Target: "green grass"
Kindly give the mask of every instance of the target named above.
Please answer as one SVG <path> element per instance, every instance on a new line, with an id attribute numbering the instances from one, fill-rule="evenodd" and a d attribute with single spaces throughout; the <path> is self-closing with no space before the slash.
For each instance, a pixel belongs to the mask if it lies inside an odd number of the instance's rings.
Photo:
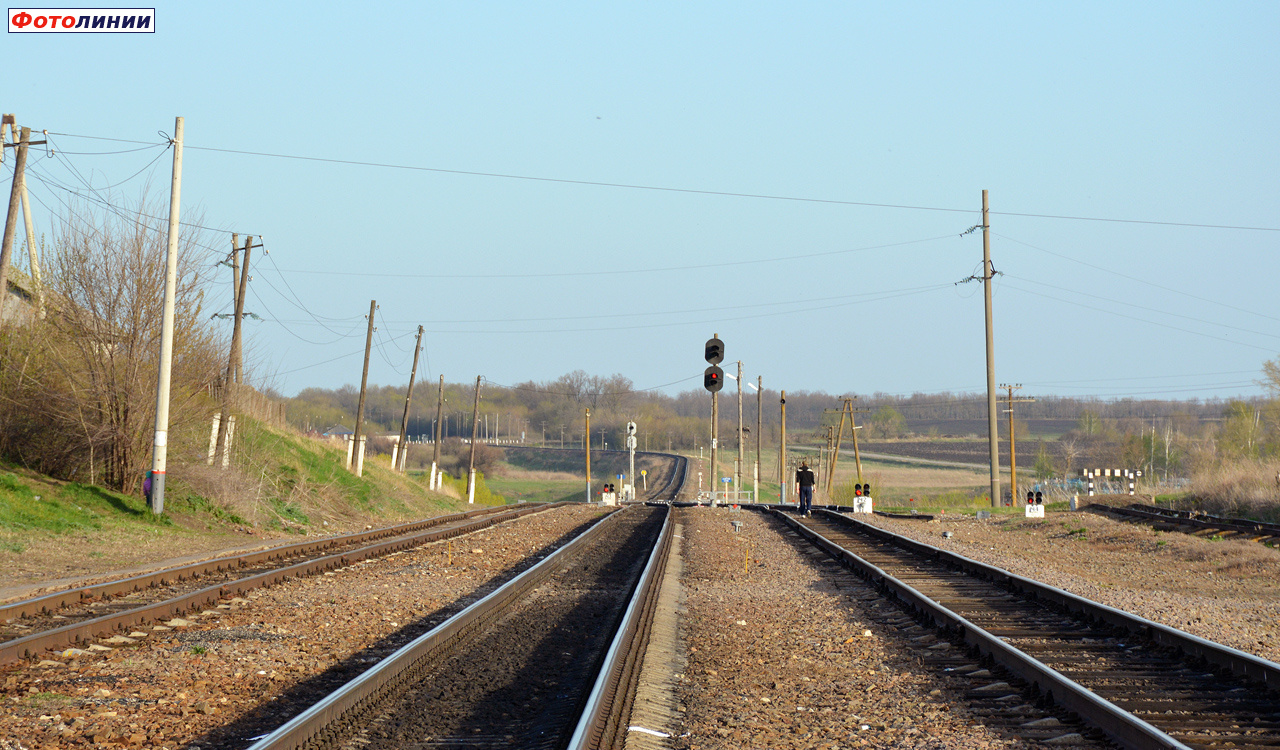
<path id="1" fill-rule="evenodd" d="M 521 479 L 509 479 L 498 477 L 486 478 L 486 484 L 491 491 L 505 498 L 507 502 L 558 502 L 572 495 L 574 499 L 581 499 L 584 486 L 583 481 L 541 481 Z"/>
<path id="2" fill-rule="evenodd" d="M 477 470 L 474 500 L 475 504 L 488 506 L 503 505 L 507 503 L 507 499 L 500 495 L 493 492 L 488 485 L 483 473 Z M 446 473 L 442 475 L 444 483 L 453 488 L 465 503 L 467 490 L 467 482 L 465 478 L 455 478 Z"/>
<path id="3" fill-rule="evenodd" d="M 172 523 L 169 519 L 152 514 L 142 499 L 94 486 L 71 483 L 60 486 L 51 486 L 21 477 L 11 472 L 0 473 L 0 530 L 15 532 L 41 531 L 56 534 L 102 529 L 107 524 L 136 524 L 152 526 L 166 526 Z"/>
<path id="4" fill-rule="evenodd" d="M 41 692 L 28 695 L 25 698 L 25 702 L 29 705 L 36 707 L 63 705 L 71 703 L 75 701 L 74 697 L 52 692 Z"/>

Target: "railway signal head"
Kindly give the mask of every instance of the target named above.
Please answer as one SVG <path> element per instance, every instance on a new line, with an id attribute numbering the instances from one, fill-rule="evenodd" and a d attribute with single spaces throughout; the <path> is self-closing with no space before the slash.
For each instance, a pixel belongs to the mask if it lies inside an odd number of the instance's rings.
<path id="1" fill-rule="evenodd" d="M 1027 497 L 1026 499 L 1028 505 L 1034 504 L 1034 492 L 1029 490 L 1027 493 Z"/>
<path id="2" fill-rule="evenodd" d="M 724 357 L 724 341 L 714 337 L 706 342 L 705 347 L 705 358 L 708 363 L 715 365 L 723 361 Z"/>
<path id="3" fill-rule="evenodd" d="M 1043 504 L 1043 496 L 1042 492 L 1038 491 L 1035 494 L 1035 502 L 1038 506 Z"/>
<path id="4" fill-rule="evenodd" d="M 861 497 L 863 494 L 863 485 L 860 483 L 855 484 L 855 496 Z"/>
<path id="5" fill-rule="evenodd" d="M 871 497 L 871 488 L 869 482 L 863 485 L 862 493 L 865 497 Z"/>
<path id="6" fill-rule="evenodd" d="M 723 386 L 724 374 L 723 369 L 715 365 L 710 365 L 704 372 L 704 387 L 710 392 L 714 393 L 720 391 Z"/>

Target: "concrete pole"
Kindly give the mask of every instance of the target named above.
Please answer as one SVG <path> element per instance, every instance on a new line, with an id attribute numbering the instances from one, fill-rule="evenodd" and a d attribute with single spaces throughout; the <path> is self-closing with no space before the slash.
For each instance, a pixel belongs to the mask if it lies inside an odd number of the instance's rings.
<path id="1" fill-rule="evenodd" d="M 366 397 L 367 381 L 375 317 L 377 307 L 376 300 L 371 300 L 368 318 L 367 336 L 360 392 L 358 402 L 358 406 L 353 437 L 354 449 L 357 453 L 355 460 L 356 474 L 361 477 L 361 459 L 360 454 L 363 444 L 361 440 Z M 350 460 L 347 468 L 351 468 Z"/>
<path id="2" fill-rule="evenodd" d="M 735 465 L 734 480 L 735 502 L 740 500 L 738 493 L 742 490 L 741 473 L 745 461 L 743 439 L 743 414 L 742 395 L 743 391 L 742 378 L 742 362 L 737 360 L 737 404 L 738 416 L 737 439 L 737 459 Z"/>
<path id="3" fill-rule="evenodd" d="M 590 428 L 590 410 L 589 407 L 585 409 L 584 443 L 585 453 L 586 493 L 586 502 L 592 502 L 592 493 L 591 486 L 592 482 L 591 469 Z"/>
<path id="4" fill-rule="evenodd" d="M 411 400 L 421 348 L 421 340 L 423 333 L 423 326 L 419 325 L 418 329 L 413 362 L 411 369 L 411 374 L 406 396 L 406 400 L 398 444 L 399 451 L 394 455 L 393 468 L 403 473 L 406 464 L 407 444 L 407 428 L 409 417 Z"/>
<path id="5" fill-rule="evenodd" d="M 788 488 L 786 465 L 786 421 L 785 398 L 785 390 L 781 390 L 780 395 L 781 419 L 780 435 L 779 468 L 778 472 L 780 488 L 779 502 L 785 504 L 787 500 Z"/>
<path id="6" fill-rule="evenodd" d="M 429 489 L 434 490 L 442 485 L 437 475 L 440 455 L 440 445 L 442 438 L 442 419 L 444 399 L 444 394 L 443 390 L 444 382 L 443 374 L 439 378 L 438 404 L 436 417 L 431 475 Z"/>
<path id="7" fill-rule="evenodd" d="M 30 207 L 30 203 L 25 182 L 25 172 L 20 179 L 20 194 L 27 241 L 29 262 L 36 299 L 37 307 L 37 318 L 43 320 L 45 317 L 45 303 L 41 269 L 38 252 L 35 242 L 34 230 Z"/>
<path id="8" fill-rule="evenodd" d="M 999 467 L 997 413 L 992 302 L 992 282 L 993 272 L 990 253 L 990 232 L 988 208 L 988 191 L 984 189 L 982 193 L 983 279 L 985 314 L 986 366 L 990 467 L 991 507 L 998 507 L 1001 500 Z"/>
<path id="9" fill-rule="evenodd" d="M 14 176 L 11 188 L 11 193 L 2 242 L 0 242 L 0 323 L 3 323 L 3 306 L 8 297 L 7 279 L 16 229 L 17 216 L 19 212 L 19 203 L 24 175 L 28 145 L 30 138 L 30 128 L 22 127 L 20 133 L 20 137 L 18 142 Z"/>
<path id="10" fill-rule="evenodd" d="M 709 455 L 710 467 L 709 473 L 713 499 L 719 483 L 717 466 L 718 440 L 718 392 L 712 392 L 712 401 L 711 440 Z M 715 506 L 714 498 L 710 505 Z"/>
<path id="11" fill-rule="evenodd" d="M 183 132 L 184 118 L 176 117 L 173 143 L 174 151 L 171 184 L 171 196 L 168 229 L 165 290 L 164 294 L 158 374 L 152 470 L 152 489 L 150 501 L 151 512 L 158 515 L 163 513 L 164 501 L 165 474 L 167 465 L 167 447 L 173 339 L 173 324 L 177 273 Z M 29 131 L 24 129 L 24 141 Z"/>
<path id="12" fill-rule="evenodd" d="M 479 402 L 482 376 L 477 376 L 475 389 L 476 389 L 474 402 L 468 474 L 467 487 L 467 500 L 469 504 L 474 504 L 475 484 L 475 459 L 478 424 L 478 406 Z"/>

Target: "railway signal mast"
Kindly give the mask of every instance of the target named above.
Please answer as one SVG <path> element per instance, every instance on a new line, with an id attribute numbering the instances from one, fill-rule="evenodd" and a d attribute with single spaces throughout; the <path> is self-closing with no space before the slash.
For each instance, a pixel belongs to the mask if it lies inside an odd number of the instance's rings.
<path id="1" fill-rule="evenodd" d="M 634 421 L 627 422 L 627 433 L 626 444 L 629 454 L 629 473 L 628 475 L 629 483 L 624 485 L 624 496 L 626 500 L 634 501 L 636 497 L 634 482 L 635 472 L 635 466 L 636 436 L 637 426 Z"/>
<path id="2" fill-rule="evenodd" d="M 717 463 L 718 435 L 718 393 L 723 386 L 724 374 L 723 370 L 717 365 L 724 360 L 725 350 L 724 343 L 714 333 L 712 338 L 705 343 L 705 359 L 710 365 L 704 372 L 704 386 L 712 395 L 711 439 L 710 448 L 710 470 L 713 501 L 714 506 L 715 480 L 718 474 Z"/>

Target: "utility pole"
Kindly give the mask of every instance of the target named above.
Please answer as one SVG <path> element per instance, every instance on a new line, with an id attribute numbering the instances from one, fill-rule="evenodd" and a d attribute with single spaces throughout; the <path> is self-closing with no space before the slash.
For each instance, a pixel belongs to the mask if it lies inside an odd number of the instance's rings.
<path id="1" fill-rule="evenodd" d="M 406 397 L 406 401 L 398 443 L 399 451 L 393 453 L 393 468 L 403 473 L 406 465 L 407 445 L 407 428 L 409 417 L 411 399 L 421 347 L 421 340 L 423 333 L 423 326 L 419 325 L 418 329 L 411 374 Z"/>
<path id="2" fill-rule="evenodd" d="M 1013 399 L 1013 392 L 1022 388 L 1022 384 L 1001 384 L 1000 387 L 1008 390 L 1007 410 L 1008 418 L 1008 431 L 1010 443 L 1011 486 L 1011 496 L 1012 504 L 1016 507 L 1019 500 L 1016 465 L 1015 436 L 1013 418 L 1013 403 L 1034 402 L 1036 399 Z"/>
<path id="3" fill-rule="evenodd" d="M 828 497 L 832 497 L 833 481 L 840 443 L 842 439 L 846 416 L 847 412 L 843 407 L 840 413 L 839 434 L 833 439 L 832 433 L 833 427 L 828 427 L 828 449 L 834 449 L 829 455 L 829 463 L 827 477 L 826 490 Z"/>
<path id="4" fill-rule="evenodd" d="M 472 429 L 470 449 L 467 488 L 467 500 L 469 504 L 474 504 L 475 482 L 476 471 L 475 466 L 475 458 L 477 438 L 478 418 L 478 406 L 480 398 L 481 376 L 477 376 L 475 390 L 475 397 L 473 411 Z"/>
<path id="5" fill-rule="evenodd" d="M 232 361 L 234 381 L 237 385 L 243 383 L 242 326 L 244 301 L 247 290 L 247 282 L 250 264 L 250 252 L 253 247 L 253 236 L 248 236 L 244 248 L 244 259 L 242 267 L 238 265 L 233 241 L 233 284 L 235 288 L 233 301 L 235 305 L 236 313 L 233 324 Z M 256 247 L 262 247 L 261 241 Z"/>
<path id="6" fill-rule="evenodd" d="M 591 456 L 589 434 L 590 436 L 590 407 L 585 408 L 585 426 L 584 436 L 585 458 L 586 488 L 586 502 L 592 502 L 592 494 L 591 485 L 592 481 L 591 472 Z"/>
<path id="7" fill-rule="evenodd" d="M 788 492 L 786 472 L 786 425 L 785 390 L 781 390 L 780 395 L 781 419 L 779 461 L 779 465 L 780 503 L 785 504 Z"/>
<path id="8" fill-rule="evenodd" d="M 234 317 L 232 341 L 223 389 L 223 403 L 218 427 L 217 448 L 213 465 L 221 467 L 229 452 L 230 414 L 234 386 L 240 379 L 235 376 L 238 366 L 241 349 L 240 339 L 248 266 L 253 237 L 248 237 L 244 248 L 245 256 L 244 273 L 240 272 L 238 258 L 238 234 L 232 235 Z M 237 280 L 240 285 L 237 291 L 235 284 Z"/>
<path id="9" fill-rule="evenodd" d="M 827 442 L 826 447 L 828 463 L 826 467 L 827 479 L 826 486 L 826 493 L 829 503 L 833 497 L 832 490 L 838 450 L 836 447 L 837 443 L 834 433 L 835 427 L 828 424 L 827 431 Z M 843 433 L 843 426 L 844 414 L 842 411 L 840 429 Z"/>
<path id="10" fill-rule="evenodd" d="M 176 288 L 183 137 L 183 117 L 176 117 L 173 143 L 174 151 L 171 184 L 171 195 L 167 241 L 166 280 L 163 306 L 153 450 L 152 475 L 151 512 L 158 515 L 163 513 L 164 501 L 165 474 L 167 466 L 167 446 L 173 338 L 173 323 Z M 0 276 L 0 290 L 5 290 L 3 280 Z M 24 129 L 24 141 L 29 134 L 29 129 Z M 6 229 L 6 245 L 10 233 Z"/>
<path id="11" fill-rule="evenodd" d="M 740 499 L 739 494 L 741 490 L 741 472 L 744 464 L 743 425 L 742 390 L 742 363 L 739 359 L 737 363 L 737 404 L 738 416 L 737 439 L 737 460 L 735 466 L 734 481 L 735 501 Z"/>
<path id="12" fill-rule="evenodd" d="M 755 459 L 753 467 L 753 502 L 760 503 L 759 486 L 759 478 L 762 453 L 762 376 L 758 376 L 757 391 L 757 429 L 756 433 L 757 441 Z"/>
<path id="13" fill-rule="evenodd" d="M 28 248 L 28 257 L 36 299 L 37 309 L 37 318 L 43 320 L 45 317 L 45 303 L 42 277 L 37 248 L 35 242 L 34 230 L 30 207 L 30 201 L 27 191 L 24 172 L 21 177 L 19 183 L 21 201 Z"/>
<path id="14" fill-rule="evenodd" d="M 439 480 L 437 475 L 440 455 L 440 445 L 442 438 L 442 428 L 441 421 L 443 412 L 444 396 L 444 377 L 442 373 L 439 377 L 438 403 L 435 428 L 431 474 L 429 482 L 429 489 L 434 490 L 443 484 Z"/>
<path id="15" fill-rule="evenodd" d="M 19 211 L 19 204 L 25 172 L 25 166 L 30 138 L 30 128 L 24 126 L 20 131 L 20 138 L 15 145 L 17 152 L 13 181 L 11 187 L 11 193 L 2 242 L 0 242 L 0 321 L 3 321 L 3 305 L 8 296 L 7 278 L 16 230 L 17 215 Z"/>
<path id="16" fill-rule="evenodd" d="M 994 274 L 990 253 L 990 234 L 988 200 L 988 191 L 983 189 L 982 196 L 983 279 L 985 314 L 986 365 L 989 441 L 991 502 L 993 508 L 999 506 L 1001 498 L 1000 487 L 996 393 L 992 304 L 992 281 Z"/>
<path id="17" fill-rule="evenodd" d="M 361 448 L 361 432 L 363 424 L 369 364 L 371 351 L 372 337 L 375 330 L 374 324 L 377 307 L 376 300 L 371 300 L 368 322 L 367 335 L 360 393 L 353 437 L 352 452 L 356 476 L 362 476 L 362 466 L 363 452 Z"/>

